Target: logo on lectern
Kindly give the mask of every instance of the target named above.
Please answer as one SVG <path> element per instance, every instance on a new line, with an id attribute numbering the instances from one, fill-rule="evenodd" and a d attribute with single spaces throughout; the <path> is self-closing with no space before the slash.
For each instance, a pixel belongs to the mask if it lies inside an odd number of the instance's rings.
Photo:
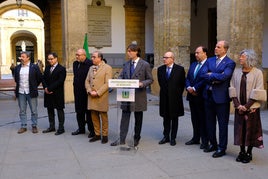
<path id="1" fill-rule="evenodd" d="M 129 98 L 129 91 L 122 91 L 122 98 Z"/>

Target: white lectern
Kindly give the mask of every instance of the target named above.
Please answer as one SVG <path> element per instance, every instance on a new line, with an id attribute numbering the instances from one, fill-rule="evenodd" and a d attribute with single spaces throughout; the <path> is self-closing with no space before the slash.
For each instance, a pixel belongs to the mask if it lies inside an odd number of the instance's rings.
<path id="1" fill-rule="evenodd" d="M 138 148 L 134 146 L 134 123 L 135 125 L 134 114 L 132 114 L 133 111 L 134 113 L 135 105 L 135 88 L 139 88 L 139 80 L 129 79 L 110 79 L 108 84 L 110 88 L 115 88 L 116 90 L 117 111 L 117 139 L 120 139 L 120 127 L 122 115 L 122 109 L 126 110 L 126 109 L 131 111 L 129 112 L 131 112 L 129 125 L 128 132 L 125 142 L 125 144 L 120 145 L 119 144 L 117 149 L 121 151 L 129 151 L 134 150 L 135 152 Z"/>

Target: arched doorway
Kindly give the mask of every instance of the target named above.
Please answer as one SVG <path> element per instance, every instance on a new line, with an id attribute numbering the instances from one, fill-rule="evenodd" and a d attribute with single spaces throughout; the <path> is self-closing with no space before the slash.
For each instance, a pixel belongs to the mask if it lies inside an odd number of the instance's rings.
<path id="1" fill-rule="evenodd" d="M 33 63 L 37 61 L 38 57 L 37 51 L 38 51 L 37 41 L 37 37 L 32 32 L 23 30 L 25 31 L 18 31 L 13 34 L 10 39 L 12 51 L 12 57 L 14 57 L 14 62 L 16 63 L 20 62 L 19 58 L 20 56 L 20 52 L 23 51 L 27 51 L 31 52 L 31 62 Z"/>
<path id="2" fill-rule="evenodd" d="M 45 50 L 44 46 L 45 42 L 44 23 L 42 19 L 43 15 L 38 7 L 31 3 L 27 3 L 24 7 L 19 8 L 15 6 L 13 1 L 6 1 L 0 4 L 1 9 L 0 12 L 0 17 L 1 25 L 2 29 L 0 33 L 2 38 L 0 38 L 0 47 L 1 45 L 0 54 L 0 71 L 1 75 L 11 75 L 10 67 L 12 63 L 16 64 L 19 60 L 20 52 L 24 50 L 32 52 L 31 61 L 34 62 L 38 59 L 45 61 Z M 23 48 L 25 45 L 25 49 Z"/>

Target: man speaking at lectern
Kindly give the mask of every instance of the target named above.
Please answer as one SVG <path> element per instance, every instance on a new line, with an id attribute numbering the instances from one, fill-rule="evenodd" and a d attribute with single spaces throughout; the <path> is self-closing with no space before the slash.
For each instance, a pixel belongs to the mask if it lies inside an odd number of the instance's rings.
<path id="1" fill-rule="evenodd" d="M 122 112 L 122 116 L 120 126 L 120 138 L 115 141 L 116 142 L 111 143 L 111 146 L 124 145 L 125 141 L 128 131 L 131 112 L 134 112 L 135 122 L 134 133 L 134 146 L 138 145 L 141 137 L 140 135 L 141 133 L 143 117 L 143 111 L 147 111 L 147 96 L 146 89 L 153 81 L 151 70 L 149 63 L 142 59 L 140 57 L 141 50 L 137 44 L 131 43 L 127 48 L 127 55 L 130 60 L 123 65 L 123 69 L 119 75 L 119 79 L 139 79 L 139 88 L 135 88 L 135 101 L 132 108 L 129 103 L 121 106 Z"/>

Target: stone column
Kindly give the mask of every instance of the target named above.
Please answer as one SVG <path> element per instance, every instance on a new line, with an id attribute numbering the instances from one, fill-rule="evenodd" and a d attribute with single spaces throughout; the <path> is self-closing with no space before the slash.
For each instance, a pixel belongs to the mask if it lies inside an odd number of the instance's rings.
<path id="1" fill-rule="evenodd" d="M 155 81 L 152 87 L 152 93 L 157 94 L 159 89 L 156 76 L 156 68 L 162 64 L 162 58 L 165 52 L 169 50 L 175 53 L 175 63 L 179 64 L 186 68 L 189 68 L 190 62 L 190 25 L 191 5 L 191 1 L 187 0 L 161 0 L 159 1 L 154 1 L 154 59 L 155 67 L 153 71 Z"/>
<path id="2" fill-rule="evenodd" d="M 155 1 L 154 8 L 154 39 L 155 65 L 156 67 L 162 64 L 162 57 L 164 53 L 168 50 L 174 51 L 176 59 L 176 63 L 180 64 L 183 66 L 188 68 L 190 63 L 190 53 L 189 49 L 190 45 L 190 21 L 191 5 L 191 1 L 187 0 L 162 0 L 158 1 Z"/>
<path id="3" fill-rule="evenodd" d="M 265 4 L 264 0 L 253 0 L 255 1 L 247 0 L 234 0 L 230 1 L 222 0 L 218 0 L 218 13 L 217 22 L 218 26 L 217 31 L 218 36 L 217 39 L 220 40 L 224 39 L 230 42 L 229 56 L 235 60 L 238 64 L 239 52 L 246 48 L 254 49 L 258 56 L 259 62 L 259 66 L 261 66 L 263 37 L 264 16 L 264 12 Z"/>
<path id="4" fill-rule="evenodd" d="M 136 41 L 140 47 L 141 49 L 141 56 L 144 60 L 145 58 L 145 13 L 146 7 L 144 3 L 145 2 L 141 3 L 140 1 L 126 1 L 126 3 L 124 7 L 125 9 L 125 34 L 126 38 L 125 36 L 126 48 L 132 41 Z"/>
<path id="5" fill-rule="evenodd" d="M 62 46 L 63 42 L 62 35 L 62 26 L 61 22 L 62 18 L 61 13 L 61 3 L 59 0 L 55 0 L 57 1 L 49 2 L 49 10 L 50 8 L 49 15 L 49 26 L 50 24 L 49 28 L 50 35 L 49 33 L 50 41 L 50 52 L 56 52 L 58 55 L 59 62 L 63 65 L 65 65 L 62 56 Z"/>
<path id="6" fill-rule="evenodd" d="M 74 101 L 73 90 L 73 79 L 72 66 L 73 62 L 75 59 L 75 53 L 78 48 L 82 48 L 83 47 L 84 37 L 85 33 L 87 33 L 87 8 L 88 2 L 84 0 L 76 0 L 74 1 L 64 0 L 61 2 L 62 10 L 62 32 L 63 42 L 62 47 L 63 51 L 63 63 L 65 66 L 67 70 L 67 76 L 65 82 L 65 102 L 72 102 Z"/>
<path id="7" fill-rule="evenodd" d="M 65 61 L 66 68 L 70 70 L 72 70 L 72 65 L 75 58 L 75 53 L 78 48 L 83 48 L 84 37 L 87 32 L 88 25 L 87 18 L 87 11 L 88 1 L 84 0 L 74 0 L 76 1 L 63 0 L 62 3 L 62 17 L 63 15 L 62 21 L 63 27 L 62 31 L 63 35 L 63 57 Z"/>

